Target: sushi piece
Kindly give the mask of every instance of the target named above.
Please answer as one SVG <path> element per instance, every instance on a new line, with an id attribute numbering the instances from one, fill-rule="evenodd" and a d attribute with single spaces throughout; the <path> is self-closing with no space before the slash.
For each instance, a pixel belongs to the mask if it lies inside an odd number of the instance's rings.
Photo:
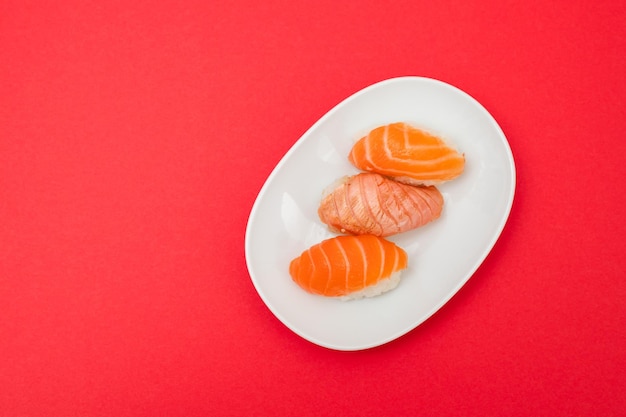
<path id="1" fill-rule="evenodd" d="M 330 192 L 323 197 L 318 210 L 318 214 L 322 222 L 328 225 L 333 232 L 348 234 L 371 234 L 384 237 L 414 229 L 424 225 L 440 217 L 443 208 L 444 198 L 435 186 L 420 187 L 404 184 L 374 173 L 361 173 L 350 177 L 344 177 L 340 183 Z"/>
<path id="2" fill-rule="evenodd" d="M 464 155 L 449 146 L 440 138 L 425 131 L 416 128 L 404 123 L 394 123 L 375 128 L 366 136 L 357 141 L 353 147 L 348 157 L 351 163 L 361 170 L 374 172 L 391 177 L 398 181 L 414 185 L 435 185 L 455 178 L 463 172 L 465 163 Z"/>
<path id="3" fill-rule="evenodd" d="M 292 278 L 301 288 L 310 293 L 330 297 L 338 297 L 345 300 L 376 296 L 396 287 L 400 280 L 401 271 L 407 268 L 407 254 L 402 248 L 383 238 L 371 235 L 361 235 L 357 236 L 337 236 L 323 241 L 306 250 L 298 257 L 291 261 L 289 271 Z"/>

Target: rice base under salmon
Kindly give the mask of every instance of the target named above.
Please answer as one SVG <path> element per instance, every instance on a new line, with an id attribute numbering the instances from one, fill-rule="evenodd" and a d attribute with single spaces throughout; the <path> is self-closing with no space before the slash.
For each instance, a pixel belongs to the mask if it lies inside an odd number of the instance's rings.
<path id="1" fill-rule="evenodd" d="M 351 293 L 343 296 L 338 297 L 343 301 L 347 301 L 365 298 L 369 298 L 377 296 L 394 289 L 399 285 L 401 278 L 402 271 L 397 271 L 387 278 L 381 280 L 376 284 Z"/>

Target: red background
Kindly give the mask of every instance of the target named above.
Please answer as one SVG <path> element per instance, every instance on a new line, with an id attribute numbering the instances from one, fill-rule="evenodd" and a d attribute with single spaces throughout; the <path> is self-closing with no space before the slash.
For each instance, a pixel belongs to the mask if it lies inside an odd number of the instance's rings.
<path id="1" fill-rule="evenodd" d="M 617 416 L 626 410 L 625 202 L 626 102 L 626 4 L 622 1 L 499 1 L 291 2 L 226 2 L 180 1 L 42 2 L 0 0 L 0 416 L 78 416 L 327 415 L 360 416 L 402 415 Z M 254 290 L 244 262 L 244 236 L 247 217 L 261 185 L 281 157 L 316 120 L 345 97 L 376 81 L 403 75 L 427 76 L 446 81 L 472 94 L 495 116 L 508 138 L 517 164 L 517 191 L 509 222 L 493 251 L 464 288 L 440 311 L 412 332 L 384 346 L 360 352 L 338 352 L 315 346 L 292 333 L 270 313 Z"/>

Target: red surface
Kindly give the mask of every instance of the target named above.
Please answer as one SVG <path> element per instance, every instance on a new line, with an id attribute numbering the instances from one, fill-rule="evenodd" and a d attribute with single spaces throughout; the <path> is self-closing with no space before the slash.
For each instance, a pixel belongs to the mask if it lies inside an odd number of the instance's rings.
<path id="1" fill-rule="evenodd" d="M 451 2 L 397 1 L 381 6 L 373 2 L 271 2 L 273 6 L 257 6 L 255 2 L 132 2 L 77 2 L 54 6 L 50 2 L 0 1 L 0 416 L 76 416 L 327 415 L 360 416 L 403 415 L 618 416 L 626 410 L 625 199 L 626 109 L 626 3 L 619 1 L 486 1 Z M 401 75 L 429 76 L 448 82 L 472 94 L 494 115 L 508 137 L 518 166 L 518 188 L 510 220 L 491 255 L 452 301 L 420 327 L 388 345 L 361 352 L 337 352 L 315 346 L 293 334 L 270 313 L 254 290 L 246 270 L 243 248 L 246 220 L 256 195 L 273 166 L 311 124 L 342 99 L 373 82 Z"/>

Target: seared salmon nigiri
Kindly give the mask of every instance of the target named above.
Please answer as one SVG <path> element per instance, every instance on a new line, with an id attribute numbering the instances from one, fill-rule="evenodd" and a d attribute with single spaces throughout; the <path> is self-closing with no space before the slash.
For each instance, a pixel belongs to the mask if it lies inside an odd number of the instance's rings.
<path id="1" fill-rule="evenodd" d="M 328 225 L 331 230 L 335 232 L 353 234 L 371 234 L 382 237 L 404 232 L 422 226 L 440 217 L 444 202 L 443 196 L 434 186 L 422 187 L 413 186 L 401 183 L 374 173 L 362 173 L 346 178 L 328 194 L 324 196 L 318 209 L 318 214 L 322 222 Z"/>
<path id="2" fill-rule="evenodd" d="M 361 235 L 357 236 L 338 236 L 323 241 L 307 249 L 298 257 L 291 261 L 289 271 L 292 278 L 298 285 L 308 292 L 329 297 L 340 297 L 344 299 L 352 299 L 375 296 L 392 289 L 398 285 L 400 272 L 407 267 L 407 255 L 405 251 L 393 243 L 383 238 L 371 235 Z"/>
<path id="3" fill-rule="evenodd" d="M 358 168 L 367 171 L 379 173 L 393 178 L 398 181 L 414 185 L 433 185 L 450 180 L 460 175 L 464 169 L 465 160 L 463 155 L 446 144 L 441 138 L 411 126 L 405 123 L 394 123 L 375 128 L 366 136 L 357 141 L 351 150 L 349 157 L 350 162 Z"/>

